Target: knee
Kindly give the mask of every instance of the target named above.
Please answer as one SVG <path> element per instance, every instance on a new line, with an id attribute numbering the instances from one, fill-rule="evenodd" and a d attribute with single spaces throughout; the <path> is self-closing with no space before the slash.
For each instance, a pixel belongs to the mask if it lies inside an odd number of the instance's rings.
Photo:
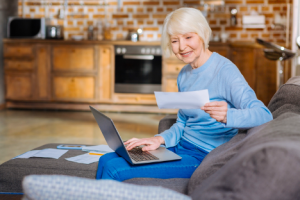
<path id="1" fill-rule="evenodd" d="M 115 162 L 109 161 L 105 163 L 103 168 L 102 177 L 101 179 L 107 179 L 119 181 L 122 181 L 119 175 L 119 171 L 120 171 L 119 167 L 117 167 L 115 166 Z"/>

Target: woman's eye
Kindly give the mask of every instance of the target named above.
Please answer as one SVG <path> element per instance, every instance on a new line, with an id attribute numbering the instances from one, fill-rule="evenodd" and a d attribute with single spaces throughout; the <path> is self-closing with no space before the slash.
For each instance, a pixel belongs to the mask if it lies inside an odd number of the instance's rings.
<path id="1" fill-rule="evenodd" d="M 178 41 L 172 41 L 172 43 L 176 43 Z"/>
<path id="2" fill-rule="evenodd" d="M 190 36 L 185 39 L 188 39 L 193 38 Z"/>

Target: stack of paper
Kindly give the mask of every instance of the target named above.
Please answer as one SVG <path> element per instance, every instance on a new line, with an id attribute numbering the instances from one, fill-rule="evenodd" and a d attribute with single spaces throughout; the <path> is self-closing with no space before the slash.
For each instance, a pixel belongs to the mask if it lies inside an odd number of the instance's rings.
<path id="1" fill-rule="evenodd" d="M 48 158 L 52 158 L 57 159 L 59 158 L 69 150 L 64 150 L 54 149 L 48 148 L 50 149 L 38 150 L 33 150 L 20 155 L 14 158 L 27 158 L 25 159 L 32 157 Z"/>
<path id="2" fill-rule="evenodd" d="M 115 152 L 107 145 L 99 145 L 95 146 L 86 146 L 82 148 L 82 151 L 88 151 L 88 152 L 92 151 L 101 153 L 105 154 L 106 153 Z"/>
<path id="3" fill-rule="evenodd" d="M 78 163 L 89 164 L 99 161 L 99 157 L 100 159 L 101 155 L 91 155 L 88 153 L 85 154 L 73 157 L 67 158 L 65 158 L 66 160 Z"/>

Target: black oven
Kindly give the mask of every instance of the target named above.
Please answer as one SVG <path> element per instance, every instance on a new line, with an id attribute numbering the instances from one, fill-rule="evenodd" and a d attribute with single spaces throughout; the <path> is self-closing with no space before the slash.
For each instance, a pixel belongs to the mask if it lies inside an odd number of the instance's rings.
<path id="1" fill-rule="evenodd" d="M 138 93 L 153 94 L 154 91 L 161 91 L 162 67 L 162 57 L 161 50 L 160 46 L 115 46 L 115 93 Z"/>

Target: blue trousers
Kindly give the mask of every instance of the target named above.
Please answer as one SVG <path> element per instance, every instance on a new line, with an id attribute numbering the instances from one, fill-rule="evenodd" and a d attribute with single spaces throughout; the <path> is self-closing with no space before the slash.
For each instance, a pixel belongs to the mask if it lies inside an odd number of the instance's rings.
<path id="1" fill-rule="evenodd" d="M 101 157 L 98 164 L 98 168 L 97 172 L 96 179 L 109 179 L 113 180 L 122 181 L 133 178 L 159 178 L 163 179 L 176 178 L 190 178 L 193 173 L 200 164 L 204 158 L 208 153 L 200 148 L 182 139 L 176 147 L 167 148 L 183 158 L 180 160 L 157 163 L 138 165 L 133 165 L 129 163 L 124 159 L 115 153 L 108 153 Z"/>

